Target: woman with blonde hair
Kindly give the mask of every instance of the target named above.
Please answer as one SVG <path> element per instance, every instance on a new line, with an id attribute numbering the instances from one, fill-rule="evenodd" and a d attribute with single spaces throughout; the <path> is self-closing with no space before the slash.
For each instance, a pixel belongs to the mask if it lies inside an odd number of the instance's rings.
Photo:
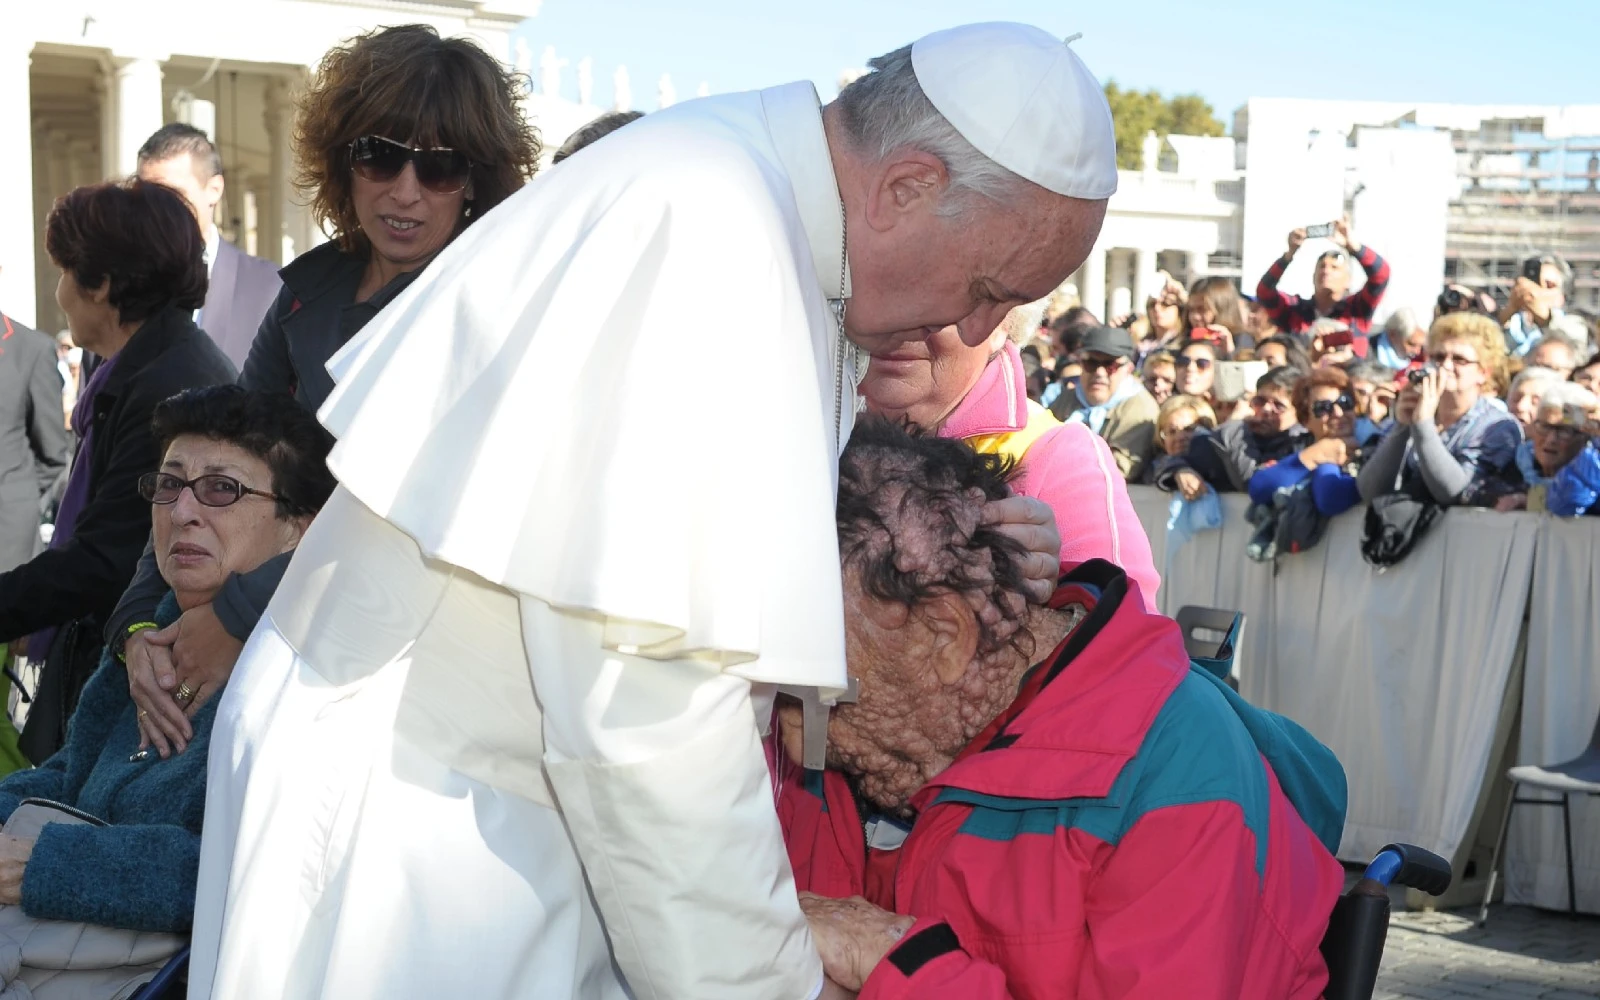
<path id="1" fill-rule="evenodd" d="M 1217 425 L 1216 415 L 1205 397 L 1178 394 L 1171 395 L 1162 402 L 1157 415 L 1155 440 L 1156 458 L 1147 467 L 1144 482 L 1171 491 L 1178 489 L 1173 477 L 1178 469 L 1188 467 L 1186 458 L 1192 438 L 1198 430 L 1214 430 Z"/>
<path id="2" fill-rule="evenodd" d="M 1184 310 L 1185 332 L 1190 339 L 1216 339 L 1223 357 L 1231 356 L 1237 350 L 1255 347 L 1255 341 L 1249 332 L 1243 312 L 1241 298 L 1232 281 L 1226 278 L 1213 276 L 1198 279 L 1190 286 Z"/>
<path id="3" fill-rule="evenodd" d="M 1523 435 L 1515 418 L 1490 400 L 1492 388 L 1504 375 L 1507 361 L 1504 333 L 1493 319 L 1477 312 L 1449 313 L 1435 321 L 1428 335 L 1428 365 L 1414 374 L 1411 384 L 1399 395 L 1394 410 L 1395 424 L 1359 472 L 1360 496 L 1367 501 L 1400 488 L 1413 493 L 1420 488 L 1438 505 L 1482 505 L 1490 500 L 1484 487 L 1501 475 L 1513 461 Z"/>

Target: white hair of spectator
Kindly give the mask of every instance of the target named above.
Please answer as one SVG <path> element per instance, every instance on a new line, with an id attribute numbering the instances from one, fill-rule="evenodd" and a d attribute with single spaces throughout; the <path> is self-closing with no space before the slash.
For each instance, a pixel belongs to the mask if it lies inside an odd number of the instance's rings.
<path id="1" fill-rule="evenodd" d="M 1001 325 L 1006 331 L 1008 340 L 1020 347 L 1028 343 L 1037 334 L 1045 312 L 1047 300 L 1039 300 L 1034 302 L 1015 307 L 1007 315 Z"/>
<path id="2" fill-rule="evenodd" d="M 844 88 L 836 100 L 846 132 L 858 150 L 878 163 L 897 150 L 909 147 L 929 153 L 941 160 L 949 176 L 949 186 L 937 214 L 948 218 L 967 215 L 983 201 L 1000 204 L 1013 200 L 1033 184 L 982 154 L 956 130 L 930 102 L 916 78 L 909 45 L 869 61 L 872 71 L 858 78 Z"/>
<path id="3" fill-rule="evenodd" d="M 1553 253 L 1546 253 L 1538 257 L 1542 266 L 1553 266 L 1561 275 L 1562 289 L 1563 293 L 1570 287 L 1572 276 L 1571 266 L 1560 256 Z"/>
<path id="4" fill-rule="evenodd" d="M 1524 368 L 1513 378 L 1509 386 L 1509 394 L 1514 394 L 1524 387 L 1535 388 L 1552 384 L 1562 383 L 1564 380 L 1560 373 L 1550 368 L 1535 365 Z"/>
<path id="5" fill-rule="evenodd" d="M 1573 347 L 1576 354 L 1577 348 L 1586 346 L 1590 338 L 1590 329 L 1582 317 L 1571 314 L 1565 314 L 1554 318 L 1550 321 L 1545 339 L 1557 339 Z"/>
<path id="6" fill-rule="evenodd" d="M 1577 383 L 1558 381 L 1545 389 L 1540 398 L 1540 410 L 1551 409 L 1561 409 L 1570 407 L 1587 414 L 1600 402 L 1594 393 Z"/>
<path id="7" fill-rule="evenodd" d="M 1403 341 L 1411 336 L 1418 328 L 1415 312 L 1409 307 L 1402 306 L 1394 311 L 1386 320 L 1383 326 L 1384 332 L 1393 338 L 1397 338 Z"/>

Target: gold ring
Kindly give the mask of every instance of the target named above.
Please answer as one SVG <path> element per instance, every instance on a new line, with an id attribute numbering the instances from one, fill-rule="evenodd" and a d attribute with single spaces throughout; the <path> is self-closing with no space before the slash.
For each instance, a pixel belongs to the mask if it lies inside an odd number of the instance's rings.
<path id="1" fill-rule="evenodd" d="M 193 698 L 194 692 L 185 681 L 179 688 L 176 693 L 176 697 L 178 701 L 186 702 Z"/>
<path id="2" fill-rule="evenodd" d="M 148 716 L 148 711 L 144 710 L 140 710 L 137 714 L 137 718 L 142 721 Z"/>

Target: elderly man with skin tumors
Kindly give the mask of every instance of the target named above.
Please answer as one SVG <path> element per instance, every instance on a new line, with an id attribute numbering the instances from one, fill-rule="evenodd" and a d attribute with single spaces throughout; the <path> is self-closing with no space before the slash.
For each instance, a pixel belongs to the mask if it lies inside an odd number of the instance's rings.
<path id="1" fill-rule="evenodd" d="M 1333 755 L 1292 722 L 1251 707 L 1210 674 L 1191 667 L 1176 623 L 1145 611 L 1136 585 L 1117 567 L 1096 559 L 1067 571 L 1047 607 L 1024 600 L 1015 544 L 980 524 L 984 501 L 1008 493 L 1005 460 L 871 418 L 859 424 L 841 461 L 837 519 L 845 596 L 848 669 L 860 699 L 831 709 L 826 771 L 787 765 L 778 778 L 779 813 L 798 887 L 829 978 L 864 999 L 941 998 L 1308 1000 L 1322 995 L 1328 975 L 1319 947 L 1344 876 L 1334 856 L 1346 806 L 1344 774 Z M 790 760 L 802 759 L 799 705 L 779 701 L 780 733 Z"/>

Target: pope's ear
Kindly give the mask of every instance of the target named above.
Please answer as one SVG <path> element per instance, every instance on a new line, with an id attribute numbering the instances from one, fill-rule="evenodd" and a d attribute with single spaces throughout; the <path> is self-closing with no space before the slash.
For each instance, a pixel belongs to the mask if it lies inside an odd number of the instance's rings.
<path id="1" fill-rule="evenodd" d="M 943 163 L 934 155 L 921 150 L 906 148 L 897 151 L 875 169 L 866 204 L 866 218 L 869 225 L 877 231 L 886 231 L 912 214 L 932 212 L 949 186 L 949 175 Z"/>
<path id="2" fill-rule="evenodd" d="M 917 610 L 923 625 L 933 632 L 935 639 L 930 657 L 930 663 L 939 679 L 946 686 L 958 685 L 964 678 L 972 662 L 976 657 L 980 634 L 980 627 L 976 615 L 963 597 L 952 592 L 942 592 L 920 603 Z"/>

